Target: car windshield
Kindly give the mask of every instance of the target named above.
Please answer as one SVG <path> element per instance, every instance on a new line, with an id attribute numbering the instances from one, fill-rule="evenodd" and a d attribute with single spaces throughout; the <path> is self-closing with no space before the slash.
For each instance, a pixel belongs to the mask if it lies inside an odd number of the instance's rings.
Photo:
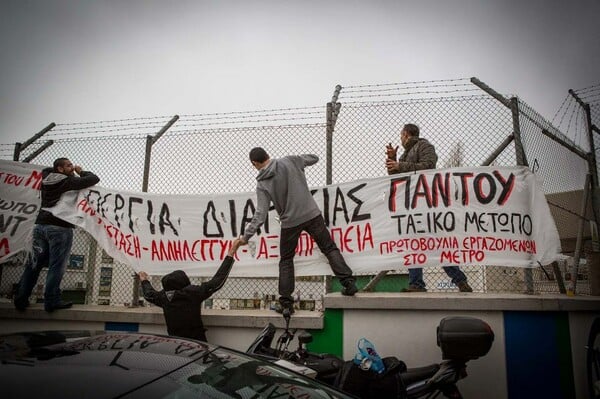
<path id="1" fill-rule="evenodd" d="M 351 398 L 343 393 L 332 389 L 314 380 L 273 364 L 222 348 L 217 349 L 199 358 L 128 394 L 124 398 L 166 398 L 171 399 L 194 398 L 294 398 Z"/>

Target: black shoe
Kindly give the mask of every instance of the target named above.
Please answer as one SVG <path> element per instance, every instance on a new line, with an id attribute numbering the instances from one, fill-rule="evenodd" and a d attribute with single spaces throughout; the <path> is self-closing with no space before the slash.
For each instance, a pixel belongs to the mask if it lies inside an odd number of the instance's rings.
<path id="1" fill-rule="evenodd" d="M 425 287 L 421 287 L 414 285 L 409 285 L 409 287 L 408 288 L 404 288 L 400 291 L 403 292 L 407 292 L 411 293 L 418 292 L 427 292 L 427 290 Z"/>
<path id="2" fill-rule="evenodd" d="M 26 308 L 30 306 L 30 304 L 27 300 L 27 302 L 14 301 L 14 305 L 16 310 L 20 312 L 24 312 L 26 309 Z"/>
<path id="3" fill-rule="evenodd" d="M 342 295 L 347 296 L 353 296 L 358 292 L 358 288 L 356 286 L 354 282 L 351 283 L 346 285 L 341 291 Z"/>
<path id="4" fill-rule="evenodd" d="M 51 306 L 45 306 L 45 311 L 50 313 L 56 310 L 71 308 L 73 304 L 72 302 L 64 302 L 63 301 Z"/>
<path id="5" fill-rule="evenodd" d="M 468 281 L 462 281 L 457 284 L 458 287 L 460 292 L 473 292 L 473 290 L 467 282 Z"/>
<path id="6" fill-rule="evenodd" d="M 289 312 L 289 316 L 290 315 L 295 313 L 293 306 L 284 306 L 280 303 L 276 303 L 275 306 L 274 310 L 278 313 L 283 314 L 285 309 L 286 310 Z"/>

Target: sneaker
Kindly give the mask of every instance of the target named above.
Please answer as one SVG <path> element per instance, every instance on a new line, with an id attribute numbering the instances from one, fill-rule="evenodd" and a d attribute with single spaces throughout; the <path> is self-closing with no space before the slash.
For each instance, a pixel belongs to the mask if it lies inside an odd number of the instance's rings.
<path id="1" fill-rule="evenodd" d="M 427 290 L 425 287 L 421 287 L 414 285 L 409 285 L 408 288 L 404 288 L 400 291 L 403 292 L 413 293 L 416 292 L 427 292 Z"/>
<path id="2" fill-rule="evenodd" d="M 458 287 L 460 292 L 473 292 L 473 290 L 470 286 L 466 281 L 462 281 L 457 284 Z"/>
<path id="3" fill-rule="evenodd" d="M 278 313 L 283 314 L 284 309 L 288 310 L 290 315 L 295 313 L 293 306 L 285 306 L 285 307 L 280 303 L 276 303 L 274 307 L 274 310 Z"/>
<path id="4" fill-rule="evenodd" d="M 356 286 L 354 282 L 352 282 L 343 287 L 341 291 L 342 295 L 347 296 L 353 296 L 358 292 L 358 288 Z"/>

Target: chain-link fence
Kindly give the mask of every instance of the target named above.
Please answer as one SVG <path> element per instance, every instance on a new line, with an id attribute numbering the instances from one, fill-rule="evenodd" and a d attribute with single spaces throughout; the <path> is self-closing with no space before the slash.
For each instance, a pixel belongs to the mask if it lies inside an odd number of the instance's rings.
<path id="1" fill-rule="evenodd" d="M 589 293 L 585 258 L 574 258 L 579 219 L 591 223 L 594 219 L 589 205 L 582 214 L 581 206 L 589 163 L 586 156 L 573 152 L 570 148 L 584 152 L 524 102 L 513 96 L 500 95 L 478 80 L 471 79 L 344 87 L 339 92 L 337 102 L 339 111 L 334 117 L 332 182 L 337 182 L 385 175 L 385 145 L 391 142 L 394 146 L 400 143 L 400 132 L 405 123 L 414 123 L 420 127 L 421 136 L 426 138 L 435 146 L 438 157 L 438 167 L 494 165 L 528 165 L 542 180 L 563 244 L 564 260 L 548 267 L 525 269 L 499 266 L 495 267 L 471 266 L 461 267 L 473 289 L 479 292 L 566 292 L 565 281 L 570 279 L 574 261 L 580 260 L 578 293 Z M 429 291 L 457 291 L 450 277 L 440 268 L 425 268 L 423 277 Z M 589 223 L 583 229 L 583 238 L 590 240 Z M 387 274 L 402 273 L 407 271 L 396 270 Z M 593 201 L 588 191 L 588 205 Z M 393 280 L 404 284 L 402 279 Z"/>
<path id="2" fill-rule="evenodd" d="M 589 162 L 568 147 L 585 152 L 519 99 L 499 95 L 477 80 L 456 80 L 335 88 L 333 101 L 327 106 L 233 113 L 188 115 L 95 122 L 59 124 L 35 138 L 30 145 L 16 145 L 18 159 L 49 166 L 56 157 L 66 156 L 100 176 L 102 185 L 118 189 L 168 194 L 201 194 L 254 191 L 255 173 L 247 158 L 248 150 L 257 145 L 265 147 L 273 157 L 296 153 L 316 153 L 323 161 L 306 170 L 309 185 L 316 186 L 385 175 L 385 144 L 399 145 L 400 130 L 405 123 L 419 124 L 422 135 L 436 146 L 439 167 L 528 164 L 540 176 L 561 236 L 566 261 L 548 268 L 523 269 L 519 268 L 471 266 L 461 267 L 475 292 L 556 292 L 572 270 L 578 221 L 594 219 L 590 210 L 580 211 Z M 138 302 L 139 294 L 132 269 L 109 258 L 87 233 L 77 229 L 69 265 L 62 284 L 63 296 L 80 303 L 122 305 Z M 224 287 L 204 304 L 209 308 L 247 308 L 270 307 L 278 297 L 276 278 L 230 278 Z M 320 310 L 328 282 L 323 276 L 297 277 L 295 294 L 299 308 Z M 425 268 L 424 277 L 429 291 L 458 291 L 442 268 Z M 4 264 L 0 282 L 1 295 L 9 295 L 22 273 L 22 260 L 14 259 Z M 388 272 L 378 286 L 395 292 L 406 285 L 406 269 Z M 34 291 L 35 297 L 43 297 L 43 273 Z M 14 157 L 3 145 L 0 155 L 5 159 Z M 579 294 L 588 292 L 583 280 L 577 285 Z M 586 271 L 583 257 L 578 273 L 585 279 Z M 160 287 L 160 276 L 152 276 L 154 287 Z M 589 241 L 589 222 L 583 235 Z M 205 279 L 194 277 L 193 282 L 198 283 Z M 366 282 L 373 276 L 364 276 Z"/>

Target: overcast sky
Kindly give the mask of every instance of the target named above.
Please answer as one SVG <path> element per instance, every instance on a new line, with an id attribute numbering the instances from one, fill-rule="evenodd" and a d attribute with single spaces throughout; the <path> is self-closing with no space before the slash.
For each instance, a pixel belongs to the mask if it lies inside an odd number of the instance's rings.
<path id="1" fill-rule="evenodd" d="M 330 1 L 242 0 L 238 1 L 70 0 L 0 0 L 0 144 L 26 140 L 50 122 L 68 123 L 180 114 L 192 114 L 322 105 L 330 99 L 336 84 L 353 85 L 477 77 L 501 93 L 518 95 L 550 121 L 570 89 L 579 89 L 600 83 L 600 0 L 550 0 Z"/>

